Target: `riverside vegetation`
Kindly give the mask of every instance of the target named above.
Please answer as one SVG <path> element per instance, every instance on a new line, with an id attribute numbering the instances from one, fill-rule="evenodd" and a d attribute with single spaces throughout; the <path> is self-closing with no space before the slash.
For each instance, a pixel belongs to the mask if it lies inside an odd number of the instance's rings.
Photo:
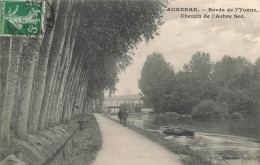
<path id="1" fill-rule="evenodd" d="M 202 121 L 203 120 L 226 120 L 230 119 L 235 120 L 239 120 L 245 118 L 260 118 L 260 112 L 260 57 L 253 63 L 243 57 L 232 57 L 227 55 L 223 56 L 221 60 L 214 63 L 212 62 L 208 53 L 196 52 L 192 57 L 189 63 L 184 65 L 183 70 L 175 72 L 170 64 L 166 62 L 161 54 L 155 53 L 148 56 L 146 61 L 143 66 L 141 73 L 141 77 L 139 81 L 139 87 L 142 93 L 144 102 L 155 110 L 156 113 L 174 112 L 174 115 L 191 115 L 193 119 Z"/>

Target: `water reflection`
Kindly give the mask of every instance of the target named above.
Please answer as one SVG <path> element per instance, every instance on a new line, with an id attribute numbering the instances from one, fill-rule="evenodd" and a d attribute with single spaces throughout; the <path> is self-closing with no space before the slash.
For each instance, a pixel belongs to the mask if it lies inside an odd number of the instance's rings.
<path id="1" fill-rule="evenodd" d="M 135 126 L 149 130 L 155 130 L 161 132 L 164 137 L 169 140 L 173 140 L 181 144 L 185 145 L 189 145 L 192 149 L 201 151 L 206 153 L 213 162 L 217 164 L 230 165 L 242 165 L 247 164 L 252 165 L 256 165 L 260 164 L 260 142 L 258 138 L 260 132 L 252 132 L 252 135 L 248 135 L 244 137 L 244 131 L 237 129 L 237 131 L 231 130 L 233 131 L 228 130 L 233 126 L 226 123 L 208 123 L 206 124 L 202 122 L 178 122 L 174 121 L 170 122 L 154 114 L 135 114 L 129 116 L 128 122 L 135 125 Z M 178 126 L 184 128 L 193 129 L 196 131 L 194 137 L 178 136 L 169 136 L 162 133 L 161 128 L 169 125 L 173 125 Z M 117 116 L 112 116 L 112 118 L 117 119 Z M 254 138 L 247 138 L 249 137 L 256 137 Z"/>

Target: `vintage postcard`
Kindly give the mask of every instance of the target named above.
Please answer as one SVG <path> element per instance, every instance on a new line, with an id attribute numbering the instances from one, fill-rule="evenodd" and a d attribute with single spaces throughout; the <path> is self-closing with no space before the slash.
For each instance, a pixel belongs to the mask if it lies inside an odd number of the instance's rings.
<path id="1" fill-rule="evenodd" d="M 260 0 L 254 0 L 140 0 L 0 0 L 0 165 L 169 165 L 260 165 L 260 17 Z"/>

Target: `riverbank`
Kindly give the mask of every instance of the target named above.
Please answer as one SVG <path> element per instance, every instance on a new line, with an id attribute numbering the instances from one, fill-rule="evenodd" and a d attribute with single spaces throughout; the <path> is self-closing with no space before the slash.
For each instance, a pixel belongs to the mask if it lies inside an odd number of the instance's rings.
<path id="1" fill-rule="evenodd" d="M 77 121 L 74 120 L 67 123 L 60 124 L 38 132 L 37 134 L 27 134 L 25 138 L 17 138 L 16 134 L 11 134 L 10 143 L 8 146 L 0 146 L 0 160 L 7 159 L 13 161 L 17 158 L 22 161 L 27 165 L 57 165 L 62 164 L 63 160 L 66 159 L 70 152 L 73 147 L 73 144 L 77 136 L 78 131 L 80 127 Z"/>
<path id="2" fill-rule="evenodd" d="M 101 147 L 102 143 L 102 139 L 100 130 L 95 117 L 91 114 L 80 114 L 82 115 L 75 116 L 71 122 L 58 125 L 49 128 L 43 131 L 39 131 L 38 134 L 32 135 L 28 134 L 26 139 L 19 139 L 12 136 L 10 145 L 7 147 L 0 146 L 0 164 L 3 163 L 1 160 L 8 160 L 14 162 L 25 162 L 26 165 L 68 165 L 88 165 L 92 163 L 95 159 L 98 152 Z"/>
<path id="3" fill-rule="evenodd" d="M 73 145 L 73 149 L 70 153 L 70 154 L 66 160 L 65 159 L 63 165 L 73 165 L 71 164 L 80 165 L 88 165 L 92 164 L 95 160 L 96 156 L 102 145 L 102 138 L 99 126 L 95 117 L 91 114 L 84 116 L 85 120 L 85 123 L 81 123 L 81 125 L 80 129 L 77 134 L 77 139 Z"/>
<path id="4" fill-rule="evenodd" d="M 159 144 L 173 153 L 181 155 L 182 159 L 182 163 L 186 165 L 202 165 L 200 164 L 207 165 L 212 165 L 213 163 L 209 160 L 206 158 L 205 154 L 201 153 L 202 152 L 192 150 L 188 145 L 182 145 L 176 142 L 165 139 L 159 132 L 153 131 L 148 131 L 144 129 L 137 127 L 129 123 L 127 123 L 127 127 L 146 137 L 155 142 Z M 109 116 L 104 116 L 106 117 L 118 123 L 119 123 L 119 121 L 108 117 Z"/>

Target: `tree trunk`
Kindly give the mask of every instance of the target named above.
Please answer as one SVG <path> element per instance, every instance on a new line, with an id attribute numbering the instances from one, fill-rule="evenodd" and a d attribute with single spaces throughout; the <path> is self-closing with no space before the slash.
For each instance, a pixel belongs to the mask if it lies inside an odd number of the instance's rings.
<path id="1" fill-rule="evenodd" d="M 59 57 L 57 65 L 55 72 L 53 81 L 52 88 L 49 100 L 48 110 L 47 110 L 49 115 L 45 117 L 47 118 L 47 120 L 45 124 L 45 128 L 46 128 L 53 125 L 54 112 L 52 111 L 54 111 L 53 106 L 53 102 L 55 98 L 56 93 L 55 84 L 56 84 L 58 80 L 56 80 L 60 77 L 58 77 L 59 71 L 60 66 L 62 62 L 61 57 Z"/>
<path id="2" fill-rule="evenodd" d="M 8 119 L 6 119 L 10 110 L 4 108 L 5 104 L 6 92 L 7 94 L 8 88 L 8 83 L 7 78 L 8 80 L 8 74 L 10 69 L 11 63 L 10 42 L 10 38 L 6 37 L 1 37 L 0 40 L 0 84 L 0 145 L 8 145 L 9 141 L 9 130 L 8 125 L 5 124 L 8 122 Z"/>
<path id="3" fill-rule="evenodd" d="M 0 124 L 4 126 L 4 129 L 2 129 L 2 133 L 7 137 L 4 140 L 8 145 L 9 141 L 9 133 L 10 127 L 11 117 L 13 106 L 13 104 L 15 100 L 15 89 L 17 82 L 18 74 L 18 70 L 21 56 L 21 52 L 24 39 L 20 38 L 12 38 L 11 36 L 10 40 L 9 49 L 9 62 L 5 63 L 8 64 L 8 65 L 6 81 L 5 95 L 3 99 L 3 103 L 2 110 L 6 112 L 4 113 L 3 114 L 3 123 Z"/>
<path id="4" fill-rule="evenodd" d="M 59 8 L 58 15 L 58 19 L 62 20 L 59 25 L 63 26 L 61 30 L 57 25 L 55 28 L 54 39 L 51 48 L 49 61 L 48 62 L 48 72 L 46 78 L 46 82 L 44 91 L 44 95 L 42 105 L 39 119 L 38 130 L 43 130 L 47 125 L 49 119 L 48 117 L 49 115 L 48 108 L 52 90 L 53 87 L 52 87 L 54 79 L 56 66 L 59 58 L 61 56 L 60 49 L 63 45 L 65 39 L 66 27 L 67 29 L 66 23 L 68 12 L 70 1 L 62 2 L 62 3 L 66 3 L 69 5 L 62 4 L 62 7 Z M 55 39 L 61 39 L 58 43 Z M 65 17 L 64 14 L 64 9 L 66 12 Z M 64 8 L 65 5 L 65 9 Z"/>
<path id="5" fill-rule="evenodd" d="M 21 98 L 21 76 L 19 75 L 22 75 L 21 69 L 18 69 L 18 73 L 17 71 L 18 74 L 17 81 L 15 89 L 15 97 L 12 99 L 14 99 L 13 104 L 12 110 L 11 123 L 11 129 L 14 130 L 15 130 L 18 116 L 19 103 Z"/>
<path id="6" fill-rule="evenodd" d="M 65 92 L 63 100 L 64 100 L 63 102 L 62 109 L 63 107 L 62 112 L 63 110 L 62 118 L 62 122 L 66 122 L 66 119 L 68 115 L 68 111 L 70 107 L 69 105 L 70 103 L 70 98 L 69 100 L 70 94 L 70 90 L 72 86 L 73 80 L 75 74 L 76 64 L 75 59 L 74 62 L 72 62 L 71 68 L 70 68 L 68 77 L 67 78 L 65 88 Z"/>
<path id="7" fill-rule="evenodd" d="M 34 39 L 30 39 L 28 44 L 23 48 L 22 55 L 21 70 L 22 68 L 21 87 L 21 100 L 19 104 L 18 116 L 17 120 L 16 131 L 16 135 L 23 138 L 26 137 L 27 131 L 27 125 L 28 115 L 30 103 L 31 94 L 33 81 L 34 72 L 36 63 L 38 60 L 39 55 L 39 51 L 42 41 L 42 39 L 36 38 L 32 38 Z"/>
<path id="8" fill-rule="evenodd" d="M 64 78 L 66 77 L 67 67 L 69 67 L 65 65 L 68 63 L 70 63 L 69 58 L 69 54 L 67 53 L 67 49 L 69 49 L 70 40 L 72 29 L 73 26 L 75 13 L 71 11 L 72 9 L 73 3 L 71 3 L 69 9 L 70 13 L 74 13 L 72 15 L 68 14 L 66 29 L 65 38 L 61 48 L 60 46 L 60 53 L 62 54 L 62 58 L 60 66 L 58 72 L 57 77 L 54 88 L 53 95 L 53 100 L 52 98 L 50 113 L 51 111 L 51 116 L 49 125 L 51 126 L 58 123 L 59 113 L 58 105 L 56 104 L 60 104 L 59 101 L 60 96 L 61 88 L 63 85 Z"/>
<path id="9" fill-rule="evenodd" d="M 50 34 L 45 35 L 40 50 L 39 55 L 39 59 L 37 69 L 35 73 L 36 73 L 34 77 L 34 83 L 35 91 L 33 95 L 32 100 L 33 103 L 31 108 L 31 113 L 29 113 L 29 118 L 32 120 L 28 120 L 28 132 L 31 133 L 36 133 L 37 131 L 40 113 L 41 108 L 43 100 L 44 91 L 46 79 L 47 69 L 50 51 L 54 34 L 54 31 L 51 31 Z M 58 11 L 60 3 L 60 0 L 56 0 L 52 3 L 53 10 Z M 55 20 L 57 19 L 57 15 L 55 15 Z M 55 23 L 53 28 L 54 30 L 55 28 Z"/>
<path id="10" fill-rule="evenodd" d="M 10 82 L 10 90 L 11 88 L 10 94 L 7 98 L 8 102 L 9 100 L 9 106 L 6 108 L 11 110 L 12 115 L 10 120 L 12 121 L 12 120 L 12 116 L 17 114 L 17 108 L 14 108 L 16 104 L 18 101 L 18 99 L 16 95 L 18 78 L 19 78 L 19 70 L 23 46 L 25 41 L 26 43 L 26 39 L 18 37 L 14 37 L 13 39 L 12 37 L 12 44 L 11 48 L 12 52 L 12 61 L 11 72 L 10 72 L 12 79 Z M 11 124 L 14 128 L 14 124 L 16 123 L 11 123 Z M 17 122 L 15 121 L 13 121 L 13 122 Z"/>
<path id="11" fill-rule="evenodd" d="M 59 87 L 57 99 L 57 104 L 56 102 L 55 109 L 57 110 L 55 122 L 57 123 L 60 122 L 61 112 L 62 114 L 62 109 L 60 105 L 62 105 L 63 104 L 62 99 L 64 94 L 65 86 L 67 79 L 68 74 L 70 65 L 71 65 L 72 55 L 72 51 L 70 50 L 74 48 L 75 36 L 74 32 L 72 33 L 73 30 L 76 31 L 77 31 L 79 21 L 80 17 L 78 17 L 78 21 L 75 21 L 76 26 L 73 28 L 73 25 L 75 13 L 74 11 L 72 18 L 70 30 L 69 35 L 67 41 L 65 45 L 64 54 L 65 54 L 67 59 L 67 63 L 66 63 L 64 68 L 63 69 L 63 74 L 61 80 L 60 84 L 59 82 Z"/>

